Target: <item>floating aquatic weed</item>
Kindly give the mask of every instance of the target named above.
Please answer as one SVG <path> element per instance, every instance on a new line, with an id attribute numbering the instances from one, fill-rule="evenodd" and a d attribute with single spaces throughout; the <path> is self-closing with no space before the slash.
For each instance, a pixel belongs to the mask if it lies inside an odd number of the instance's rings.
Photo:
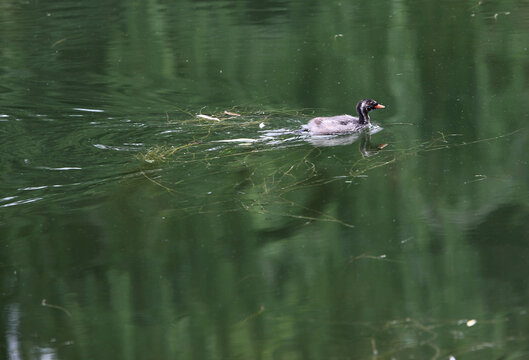
<path id="1" fill-rule="evenodd" d="M 138 158 L 148 163 L 162 162 L 170 160 L 171 156 L 180 151 L 189 148 L 198 144 L 200 144 L 196 142 L 193 142 L 180 146 L 175 147 L 163 145 L 153 147 L 149 149 L 144 153 L 139 155 Z"/>
<path id="2" fill-rule="evenodd" d="M 266 217 L 288 218 L 299 224 L 319 221 L 336 223 L 348 227 L 354 227 L 328 206 L 330 196 L 319 196 L 333 190 L 326 185 L 336 181 L 344 183 L 348 190 L 356 185 L 361 177 L 367 177 L 370 171 L 403 161 L 412 156 L 433 151 L 438 151 L 494 140 L 515 134 L 511 133 L 490 138 L 471 141 L 461 141 L 461 135 L 440 133 L 428 140 L 404 145 L 386 140 L 380 144 L 372 143 L 370 133 L 356 134 L 349 148 L 356 149 L 353 154 L 345 147 L 336 148 L 321 146 L 311 146 L 310 137 L 297 134 L 287 126 L 282 128 L 279 122 L 292 121 L 277 115 L 278 130 L 259 130 L 259 124 L 276 116 L 263 112 L 249 112 L 231 109 L 210 113 L 222 121 L 202 119 L 183 120 L 188 126 L 198 128 L 191 142 L 177 146 L 164 145 L 152 147 L 138 157 L 147 164 L 164 163 L 164 168 L 159 170 L 157 177 L 153 178 L 147 171 L 142 172 L 150 183 L 163 189 L 178 197 L 181 205 L 176 211 L 189 214 L 243 211 Z M 212 194 L 206 196 L 206 183 L 209 189 L 216 189 Z M 249 134 L 249 127 L 254 127 L 254 136 Z M 302 120 L 297 119 L 295 125 L 297 129 Z"/>

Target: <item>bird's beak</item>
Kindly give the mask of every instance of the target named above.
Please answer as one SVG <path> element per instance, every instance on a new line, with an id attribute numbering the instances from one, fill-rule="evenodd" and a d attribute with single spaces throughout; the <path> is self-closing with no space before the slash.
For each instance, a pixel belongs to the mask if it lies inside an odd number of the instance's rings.
<path id="1" fill-rule="evenodd" d="M 385 106 L 381 104 L 378 104 L 374 107 L 377 109 L 381 109 L 385 108 Z"/>

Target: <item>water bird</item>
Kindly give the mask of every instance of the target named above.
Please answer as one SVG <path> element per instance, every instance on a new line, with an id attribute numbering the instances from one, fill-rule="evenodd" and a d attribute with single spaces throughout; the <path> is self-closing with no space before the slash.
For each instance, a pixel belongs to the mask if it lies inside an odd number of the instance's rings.
<path id="1" fill-rule="evenodd" d="M 355 117 L 350 115 L 341 115 L 329 117 L 317 117 L 310 120 L 307 125 L 303 126 L 302 130 L 307 131 L 312 135 L 323 135 L 345 133 L 360 131 L 370 125 L 369 111 L 385 108 L 385 106 L 372 99 L 365 99 L 359 101 L 356 107 L 357 112 L 359 116 Z"/>

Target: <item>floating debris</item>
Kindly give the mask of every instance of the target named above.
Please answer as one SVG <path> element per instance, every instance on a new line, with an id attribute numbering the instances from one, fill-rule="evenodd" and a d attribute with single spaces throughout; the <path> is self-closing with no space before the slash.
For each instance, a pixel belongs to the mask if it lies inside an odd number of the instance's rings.
<path id="1" fill-rule="evenodd" d="M 226 109 L 223 113 L 226 115 L 239 117 L 240 116 L 242 115 L 237 113 L 226 111 Z"/>
<path id="2" fill-rule="evenodd" d="M 495 13 L 493 17 L 496 21 L 498 17 L 500 15 L 510 15 L 510 12 L 501 12 L 499 13 Z"/>
<path id="3" fill-rule="evenodd" d="M 472 320 L 468 320 L 466 323 L 466 326 L 469 327 L 470 327 L 474 326 L 477 322 L 478 321 L 474 319 L 470 319 Z"/>
<path id="4" fill-rule="evenodd" d="M 197 114 L 196 117 L 199 118 L 208 120 L 217 121 L 222 121 L 218 118 L 202 114 Z"/>

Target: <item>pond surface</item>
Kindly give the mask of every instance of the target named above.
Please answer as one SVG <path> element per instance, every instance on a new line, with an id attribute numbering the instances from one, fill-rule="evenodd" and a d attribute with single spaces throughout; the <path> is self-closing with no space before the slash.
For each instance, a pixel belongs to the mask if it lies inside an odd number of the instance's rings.
<path id="1" fill-rule="evenodd" d="M 350 1 L 92 1 L 9 1 L 0 3 L 0 355 L 10 359 L 529 359 L 529 132 L 529 1 L 373 1 L 364 4 Z M 387 107 L 373 112 L 371 132 L 313 138 L 297 131 L 313 117 L 354 113 L 357 100 L 372 97 Z"/>

